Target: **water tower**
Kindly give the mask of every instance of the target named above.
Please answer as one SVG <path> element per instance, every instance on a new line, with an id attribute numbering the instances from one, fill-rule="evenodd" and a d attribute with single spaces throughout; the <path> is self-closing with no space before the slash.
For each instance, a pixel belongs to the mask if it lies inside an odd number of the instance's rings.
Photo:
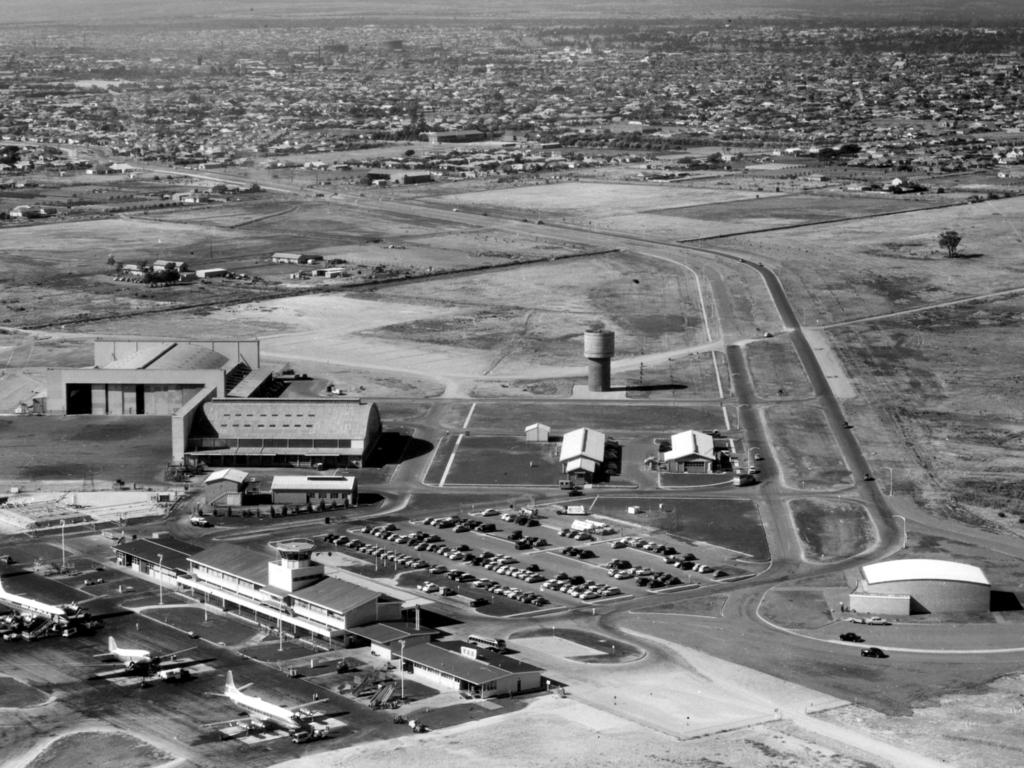
<path id="1" fill-rule="evenodd" d="M 587 330 L 584 334 L 584 355 L 589 360 L 588 373 L 588 387 L 590 391 L 601 392 L 610 391 L 610 382 L 611 360 L 614 355 L 614 332 L 603 330 Z"/>

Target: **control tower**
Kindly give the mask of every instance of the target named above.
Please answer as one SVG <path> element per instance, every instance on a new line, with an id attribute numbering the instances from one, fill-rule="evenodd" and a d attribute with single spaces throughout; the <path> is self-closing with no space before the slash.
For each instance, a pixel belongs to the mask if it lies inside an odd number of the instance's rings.
<path id="1" fill-rule="evenodd" d="M 610 366 L 611 360 L 614 355 L 614 345 L 615 337 L 614 332 L 603 330 L 589 330 L 584 333 L 584 355 L 589 360 L 588 373 L 588 387 L 591 392 L 604 392 L 610 390 Z"/>
<path id="2" fill-rule="evenodd" d="M 311 560 L 315 545 L 314 541 L 303 539 L 271 542 L 269 546 L 276 551 L 280 559 L 268 563 L 268 585 L 289 593 L 318 581 L 324 577 L 324 566 Z"/>

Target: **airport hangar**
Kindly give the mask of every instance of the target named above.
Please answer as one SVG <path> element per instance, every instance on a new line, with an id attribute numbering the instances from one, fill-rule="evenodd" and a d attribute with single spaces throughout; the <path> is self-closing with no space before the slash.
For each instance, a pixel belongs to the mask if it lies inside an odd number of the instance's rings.
<path id="1" fill-rule="evenodd" d="M 51 369 L 47 376 L 46 413 L 58 415 L 167 415 L 171 416 L 172 464 L 194 469 L 205 467 L 262 467 L 285 466 L 328 468 L 360 467 L 381 436 L 381 421 L 376 404 L 355 398 L 292 398 L 285 396 L 288 383 L 275 376 L 275 368 L 260 366 L 259 340 L 207 341 L 177 341 L 130 339 L 107 339 L 94 341 L 94 367 L 83 369 Z"/>
<path id="2" fill-rule="evenodd" d="M 922 613 L 985 613 L 991 609 L 991 589 L 989 580 L 980 568 L 969 564 L 932 559 L 904 559 L 886 561 L 863 566 L 860 570 L 860 577 L 856 590 L 849 595 L 849 606 L 852 611 L 903 616 Z"/>

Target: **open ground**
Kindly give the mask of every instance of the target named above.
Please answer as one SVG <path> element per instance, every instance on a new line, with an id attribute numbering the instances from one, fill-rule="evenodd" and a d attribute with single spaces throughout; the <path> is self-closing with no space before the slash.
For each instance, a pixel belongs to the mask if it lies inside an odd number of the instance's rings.
<path id="1" fill-rule="evenodd" d="M 966 206 L 962 192 L 903 199 L 820 188 L 776 194 L 767 174 L 763 192 L 727 176 L 671 186 L 572 182 L 475 190 L 438 200 L 422 189 L 386 198 L 410 206 L 369 216 L 345 197 L 294 207 L 286 193 L 203 212 L 148 213 L 141 218 L 18 228 L 0 247 L 2 261 L 17 263 L 16 284 L 4 295 L 0 321 L 17 327 L 46 325 L 49 338 L 6 335 L 8 398 L 20 401 L 39 364 L 76 359 L 70 330 L 81 342 L 106 333 L 156 336 L 259 337 L 267 361 L 301 366 L 372 398 L 384 393 L 417 398 L 414 406 L 394 404 L 403 422 L 439 451 L 414 468 L 451 451 L 458 432 L 470 432 L 459 451 L 520 438 L 525 424 L 541 420 L 557 430 L 592 425 L 640 445 L 684 428 L 723 428 L 722 407 L 758 419 L 772 438 L 763 489 L 738 490 L 702 507 L 701 540 L 784 568 L 778 547 L 790 529 L 802 540 L 801 556 L 834 577 L 885 534 L 866 526 L 859 502 L 805 501 L 801 495 L 852 489 L 857 481 L 835 443 L 796 353 L 755 272 L 672 244 L 704 238 L 703 245 L 774 269 L 802 322 L 817 329 L 853 383 L 842 404 L 878 480 L 905 503 L 1018 533 L 1020 403 L 1007 395 L 1005 363 L 1019 343 L 1022 242 L 1016 227 L 1021 197 Z M 538 644 L 535 658 L 571 684 L 569 700 L 546 695 L 503 717 L 500 735 L 489 729 L 485 748 L 474 737 L 475 723 L 318 758 L 322 763 L 412 765 L 488 757 L 495 764 L 516 764 L 523 739 L 532 739 L 531 764 L 621 765 L 625 755 L 689 767 L 725 760 L 758 768 L 789 760 L 805 765 L 909 764 L 898 744 L 918 722 L 935 728 L 1004 706 L 1012 678 L 976 698 L 961 695 L 1020 668 L 1013 655 L 948 663 L 939 655 L 876 664 L 821 638 L 792 637 L 759 623 L 756 575 L 750 586 L 710 585 L 688 613 L 686 595 L 645 597 L 637 610 L 594 609 L 589 618 L 652 653 L 647 666 L 593 671 Z M 153 258 L 184 258 L 261 276 L 259 281 L 198 284 L 163 290 L 109 282 L 106 240 Z M 981 558 L 1008 590 L 1020 583 L 1012 560 L 996 563 L 967 528 L 951 527 L 913 508 L 906 554 Z M 585 402 L 570 396 L 586 375 L 579 334 L 598 320 L 617 333 L 616 399 Z M 408 513 L 520 496 L 555 498 L 548 456 L 544 476 L 522 494 L 495 482 L 495 493 L 426 488 L 399 466 L 395 487 L 410 495 Z M 81 447 L 90 436 L 57 430 L 26 449 L 14 428 L 0 455 L 23 479 L 62 472 L 74 480 L 87 472 L 68 452 L 47 456 L 39 442 L 66 437 Z M 293 280 L 267 257 L 275 250 L 316 252 L 346 260 L 354 274 L 338 287 Z M 826 589 L 812 585 L 768 603 L 770 619 L 805 624 L 824 619 L 839 578 Z M 717 391 L 725 343 L 745 345 L 757 401 L 739 404 L 728 374 Z M 825 718 L 808 718 L 807 707 L 855 700 L 906 715 L 907 727 L 889 738 L 871 712 L 852 707 Z M 627 526 L 626 505 L 660 493 L 610 487 L 595 512 Z M 161 425 L 139 443 L 123 473 L 160 469 Z M 501 462 L 500 446 L 452 468 L 451 484 L 471 483 Z M 686 407 L 636 408 L 643 385 L 662 385 Z M 686 525 L 650 510 L 636 528 L 688 537 Z M 936 234 L 952 226 L 964 233 L 964 259 L 942 258 Z M 952 740 L 920 744 L 921 760 L 967 760 Z M 998 765 L 1007 748 L 1021 748 L 1019 735 L 1002 734 L 977 750 Z M 638 630 L 684 646 L 706 648 L 740 667 L 636 637 Z M 698 507 L 699 494 L 673 489 L 667 503 Z M 783 689 L 753 668 L 806 685 Z M 789 503 L 784 521 L 767 518 L 780 499 Z M 675 739 L 692 737 L 693 752 L 680 757 Z M 575 610 L 565 623 L 585 623 L 586 610 Z M 360 737 L 393 736 L 369 726 Z M 58 254 L 72 266 L 56 275 Z M 102 470 L 114 474 L 119 450 Z"/>

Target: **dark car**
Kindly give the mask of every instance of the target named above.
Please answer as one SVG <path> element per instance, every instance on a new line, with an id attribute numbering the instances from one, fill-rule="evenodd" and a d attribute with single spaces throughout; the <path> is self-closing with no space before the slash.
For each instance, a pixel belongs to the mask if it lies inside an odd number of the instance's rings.
<path id="1" fill-rule="evenodd" d="M 869 647 L 861 650 L 861 656 L 873 658 L 888 658 L 888 655 L 881 649 L 877 647 Z"/>
<path id="2" fill-rule="evenodd" d="M 863 642 L 863 638 L 855 633 L 851 632 L 848 632 L 840 634 L 839 638 L 844 641 L 851 642 L 857 642 L 855 643 Z"/>

